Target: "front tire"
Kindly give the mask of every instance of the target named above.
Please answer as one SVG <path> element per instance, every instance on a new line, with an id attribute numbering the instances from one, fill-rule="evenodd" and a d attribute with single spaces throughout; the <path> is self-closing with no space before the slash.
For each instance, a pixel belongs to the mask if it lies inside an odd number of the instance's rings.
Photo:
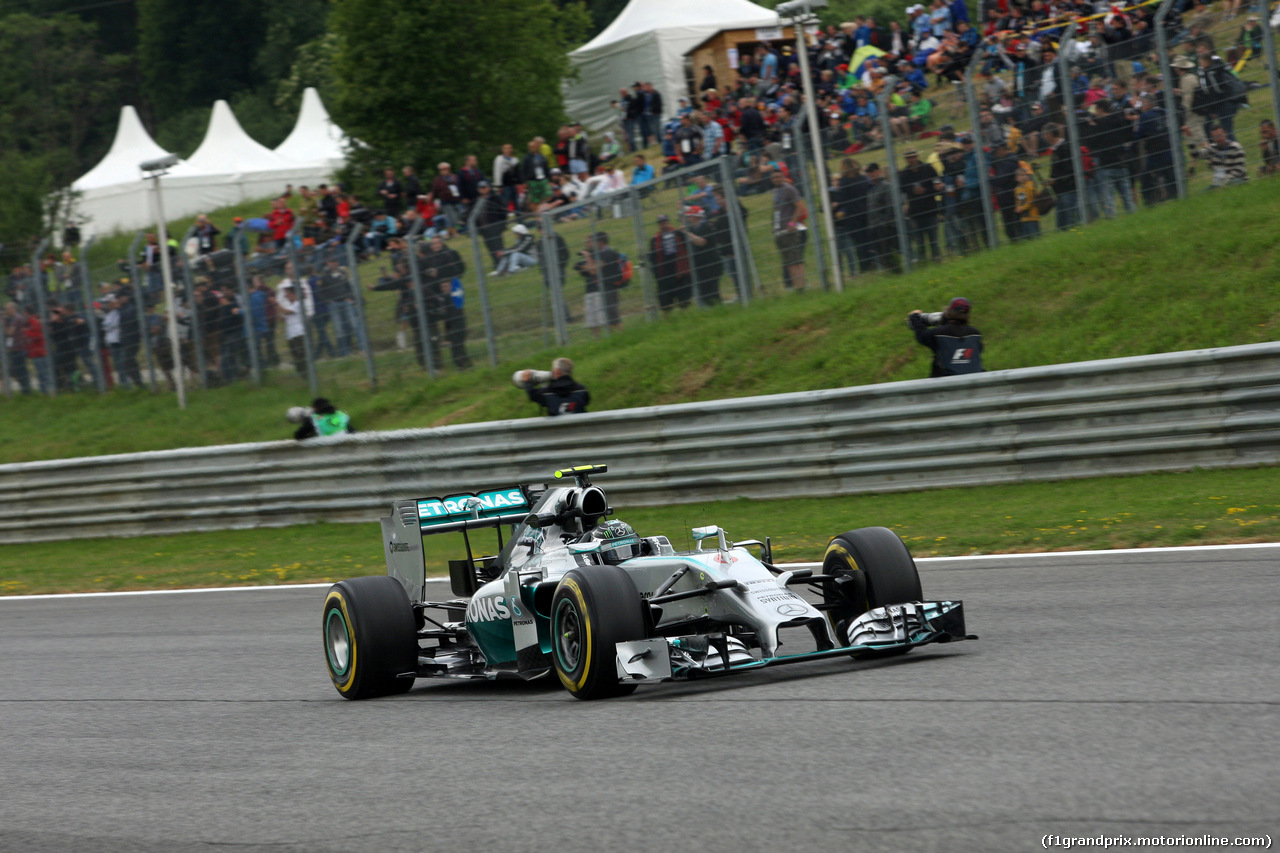
<path id="1" fill-rule="evenodd" d="M 836 576 L 838 581 L 827 584 L 826 601 L 834 606 L 828 611 L 839 640 L 845 641 L 844 627 L 852 619 L 872 609 L 885 605 L 924 600 L 917 568 L 907 547 L 893 531 L 882 526 L 848 531 L 832 539 L 823 560 L 823 574 Z"/>
<path id="2" fill-rule="evenodd" d="M 587 700 L 625 695 L 634 691 L 636 684 L 619 682 L 616 666 L 616 643 L 644 639 L 646 632 L 642 609 L 644 605 L 632 580 L 624 570 L 613 566 L 598 566 L 586 570 L 572 569 L 560 581 L 552 600 L 551 611 L 552 658 L 557 675 L 565 689 L 577 698 Z"/>
<path id="3" fill-rule="evenodd" d="M 407 692 L 414 683 L 413 677 L 397 678 L 400 673 L 416 671 L 418 651 L 416 624 L 412 607 L 404 588 L 397 579 L 387 576 L 372 576 L 344 580 L 331 587 L 324 602 L 322 626 L 327 669 L 335 688 L 346 699 L 364 699 Z"/>

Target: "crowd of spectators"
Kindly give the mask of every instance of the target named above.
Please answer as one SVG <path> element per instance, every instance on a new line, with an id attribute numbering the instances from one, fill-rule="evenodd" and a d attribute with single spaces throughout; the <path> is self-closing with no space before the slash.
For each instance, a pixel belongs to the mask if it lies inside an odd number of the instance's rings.
<path id="1" fill-rule="evenodd" d="M 439 366 L 446 348 L 455 369 L 468 368 L 463 259 L 450 242 L 474 228 L 497 277 L 540 265 L 545 289 L 574 269 L 584 280 L 583 318 L 597 333 L 620 324 L 617 292 L 630 281 L 632 263 L 647 263 L 662 311 L 720 302 L 720 279 L 735 268 L 726 191 L 702 175 L 686 188 L 679 211 L 653 219 L 639 258 L 627 259 L 600 230 L 571 250 L 560 235 L 540 233 L 542 213 L 558 221 L 581 215 L 574 203 L 636 185 L 644 196 L 670 171 L 726 157 L 737 195 L 772 194 L 773 232 L 786 289 L 803 288 L 807 209 L 797 188 L 802 140 L 807 132 L 799 57 L 790 43 L 763 43 L 740 57 L 732 80 L 718 80 L 709 65 L 701 70 L 697 95 L 669 105 L 651 83 L 637 81 L 613 101 L 618 126 L 593 138 L 576 122 L 547 135 L 501 145 L 490 161 L 472 153 L 421 178 L 413 165 L 386 168 L 368 204 L 340 185 L 288 188 L 261 217 L 241 220 L 225 235 L 203 215 L 184 239 L 173 238 L 165 249 L 148 233 L 138 258 L 120 262 L 126 276 L 136 263 L 138 280 L 102 285 L 85 304 L 73 254 L 49 255 L 37 270 L 18 266 L 8 279 L 4 337 L 15 381 L 29 391 L 31 370 L 40 389 L 75 388 L 93 376 L 92 340 L 107 384 L 142 385 L 137 353 L 143 337 L 166 372 L 173 364 L 162 313 L 161 251 L 169 251 L 180 285 L 176 290 L 185 365 L 201 356 L 210 382 L 228 382 L 248 374 L 252 352 L 264 367 L 279 365 L 282 348 L 301 374 L 308 358 L 345 357 L 366 346 L 347 264 L 349 243 L 359 260 L 380 259 L 383 271 L 373 289 L 399 292 L 393 311 L 401 345 Z M 1085 0 L 999 0 L 975 23 L 964 0 L 910 5 L 900 19 L 884 21 L 866 16 L 820 30 L 808 45 L 823 153 L 839 164 L 830 180 L 839 254 L 849 273 L 901 269 L 904 251 L 917 265 L 988 245 L 977 152 L 984 150 L 996 219 L 1008 240 L 1034 239 L 1052 208 L 1059 230 L 1078 225 L 1081 200 L 1088 218 L 1107 217 L 1174 197 L 1177 166 L 1169 126 L 1178 128 L 1193 165 L 1207 167 L 1214 187 L 1248 180 L 1247 153 L 1235 137 L 1236 113 L 1246 105 L 1250 86 L 1238 74 L 1262 50 L 1261 22 L 1237 1 L 1176 3 L 1166 25 L 1176 56 L 1166 69 L 1154 57 L 1155 4 L 1121 8 Z M 1280 171 L 1277 128 L 1262 121 L 1260 174 Z M 888 132 L 906 164 L 871 162 Z M 40 328 L 35 287 L 46 289 L 50 329 Z M 966 92 L 979 98 L 978 125 L 967 129 Z M 238 288 L 236 253 L 251 284 L 246 297 Z M 1058 60 L 1064 53 L 1071 99 L 1064 98 Z M 1068 140 L 1068 118 L 1079 126 L 1079 151 Z M 1178 116 L 1166 116 L 1165 88 L 1171 88 Z M 1240 28 L 1212 26 L 1241 16 Z M 406 235 L 420 235 L 412 257 Z"/>

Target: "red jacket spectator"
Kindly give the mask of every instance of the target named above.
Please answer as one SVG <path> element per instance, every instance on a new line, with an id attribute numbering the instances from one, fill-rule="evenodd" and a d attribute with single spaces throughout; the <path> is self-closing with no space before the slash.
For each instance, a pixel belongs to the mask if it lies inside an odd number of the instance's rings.
<path id="1" fill-rule="evenodd" d="M 284 241 L 294 224 L 295 218 L 293 211 L 282 203 L 272 209 L 268 217 L 268 226 L 271 231 L 272 237 L 276 242 Z"/>
<path id="2" fill-rule="evenodd" d="M 46 342 L 39 317 L 32 313 L 22 331 L 26 339 L 26 354 L 28 358 L 41 358 L 47 355 Z"/>

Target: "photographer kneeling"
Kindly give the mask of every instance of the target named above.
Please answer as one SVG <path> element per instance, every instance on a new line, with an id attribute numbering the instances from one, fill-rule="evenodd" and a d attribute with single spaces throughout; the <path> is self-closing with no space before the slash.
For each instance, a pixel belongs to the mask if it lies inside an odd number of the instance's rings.
<path id="1" fill-rule="evenodd" d="M 529 370 L 518 371 L 513 377 L 514 384 L 525 390 L 531 401 L 545 407 L 549 416 L 584 413 L 590 401 L 590 395 L 586 388 L 572 378 L 573 362 L 566 357 L 554 359 L 552 372 Z M 547 383 L 543 388 L 540 383 Z"/>
<path id="2" fill-rule="evenodd" d="M 937 377 L 983 372 L 982 359 L 983 343 L 980 331 L 969 324 L 971 304 L 966 298 L 958 297 L 952 300 L 943 312 L 924 314 L 918 310 L 912 311 L 907 318 L 908 324 L 915 334 L 917 341 L 933 350 L 934 354 L 930 376 Z"/>

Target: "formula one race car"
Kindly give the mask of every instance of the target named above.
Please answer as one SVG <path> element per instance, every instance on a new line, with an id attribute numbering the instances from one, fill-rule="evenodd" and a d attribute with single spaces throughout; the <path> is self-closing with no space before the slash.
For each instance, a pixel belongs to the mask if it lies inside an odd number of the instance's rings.
<path id="1" fill-rule="evenodd" d="M 553 672 L 574 697 L 592 699 L 629 694 L 641 683 L 709 677 L 785 663 L 837 656 L 864 658 L 900 654 L 918 646 L 967 639 L 961 601 L 924 602 L 915 562 L 899 537 L 887 528 L 861 528 L 831 539 L 819 574 L 809 569 L 786 570 L 773 565 L 770 540 L 730 541 L 718 526 L 694 528 L 695 549 L 677 552 L 665 536 L 642 537 L 612 515 L 604 492 L 588 479 L 607 470 L 602 464 L 556 471 L 554 486 L 529 485 L 436 498 L 396 501 L 391 516 L 381 520 L 389 575 L 344 580 L 331 587 L 323 606 L 323 637 L 329 675 L 340 694 L 350 700 L 406 692 L 417 678 L 540 678 Z M 462 533 L 465 558 L 448 561 L 454 600 L 426 601 L 424 549 L 428 536 Z M 498 556 L 472 557 L 471 532 L 496 530 Z M 812 594 L 807 599 L 792 590 L 799 585 Z M 782 651 L 791 640 L 802 652 Z"/>

